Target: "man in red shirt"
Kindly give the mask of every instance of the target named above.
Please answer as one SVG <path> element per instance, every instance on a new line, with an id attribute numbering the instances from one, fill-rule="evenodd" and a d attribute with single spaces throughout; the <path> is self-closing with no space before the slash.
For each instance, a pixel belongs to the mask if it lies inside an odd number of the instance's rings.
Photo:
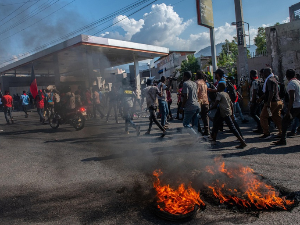
<path id="1" fill-rule="evenodd" d="M 9 95 L 9 91 L 5 91 L 5 95 L 2 98 L 3 106 L 5 118 L 7 122 L 7 124 L 10 124 L 8 117 L 8 115 L 9 115 L 11 122 L 12 123 L 13 123 L 12 110 L 13 104 L 13 100 L 12 96 Z"/>
<path id="2" fill-rule="evenodd" d="M 43 114 L 44 112 L 44 101 L 45 97 L 42 91 L 43 90 L 39 90 L 38 95 L 36 97 L 35 102 L 36 100 L 37 111 L 40 117 L 40 122 L 43 123 L 44 123 L 45 119 Z"/>

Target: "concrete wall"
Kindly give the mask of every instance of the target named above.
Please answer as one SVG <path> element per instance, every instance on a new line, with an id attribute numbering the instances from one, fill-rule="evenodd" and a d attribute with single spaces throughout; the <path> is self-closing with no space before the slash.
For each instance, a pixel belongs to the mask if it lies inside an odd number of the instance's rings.
<path id="1" fill-rule="evenodd" d="M 295 69 L 297 73 L 300 73 L 300 20 L 296 21 L 293 21 L 289 23 L 279 25 L 266 28 L 267 48 L 269 55 L 271 55 L 271 66 L 275 74 L 279 76 L 280 80 L 283 80 L 285 73 L 286 69 Z"/>
<path id="2" fill-rule="evenodd" d="M 249 73 L 252 70 L 257 70 L 259 72 L 261 68 L 271 67 L 271 57 L 270 55 L 268 56 L 262 56 L 250 58 L 248 59 L 248 63 Z"/>

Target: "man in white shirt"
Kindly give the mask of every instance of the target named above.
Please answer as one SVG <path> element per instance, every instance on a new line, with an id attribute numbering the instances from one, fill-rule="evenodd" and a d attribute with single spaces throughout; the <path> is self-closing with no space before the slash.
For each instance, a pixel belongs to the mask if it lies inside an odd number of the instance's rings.
<path id="1" fill-rule="evenodd" d="M 287 90 L 289 94 L 289 101 L 286 114 L 285 115 L 282 121 L 282 132 L 281 139 L 273 144 L 277 145 L 286 145 L 286 133 L 288 128 L 291 124 L 293 119 L 297 117 L 300 118 L 300 81 L 296 79 L 295 75 L 295 70 L 291 69 L 290 69 L 286 71 L 286 78 L 287 78 L 289 82 L 287 88 Z"/>

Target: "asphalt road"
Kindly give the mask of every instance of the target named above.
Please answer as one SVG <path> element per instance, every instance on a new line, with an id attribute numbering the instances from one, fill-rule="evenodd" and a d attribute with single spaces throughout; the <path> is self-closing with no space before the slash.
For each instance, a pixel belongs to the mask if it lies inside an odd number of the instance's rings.
<path id="1" fill-rule="evenodd" d="M 75 131 L 70 125 L 63 125 L 56 130 L 51 129 L 48 124 L 43 125 L 39 124 L 36 111 L 29 114 L 29 118 L 24 118 L 23 112 L 14 112 L 15 124 L 7 126 L 1 111 L 0 120 L 0 224 L 178 224 L 173 222 L 168 222 L 156 217 L 149 208 L 150 203 L 153 198 L 152 191 L 152 172 L 156 169 L 161 169 L 164 173 L 163 182 L 177 185 L 182 182 L 187 183 L 192 182 L 192 186 L 198 191 L 206 180 L 205 176 L 195 176 L 202 173 L 206 165 L 213 165 L 215 157 L 221 156 L 227 165 L 234 165 L 239 163 L 245 166 L 249 166 L 258 174 L 264 177 L 268 182 L 286 192 L 298 192 L 300 188 L 300 173 L 299 169 L 300 155 L 300 137 L 288 139 L 288 145 L 283 147 L 270 146 L 271 140 L 261 141 L 251 132 L 253 128 L 253 121 L 246 125 L 241 126 L 248 145 L 245 149 L 239 150 L 235 149 L 234 137 L 228 133 L 221 133 L 218 137 L 220 141 L 217 146 L 211 147 L 209 143 L 197 141 L 194 136 L 181 129 L 180 121 L 170 122 L 168 133 L 166 137 L 160 139 L 160 131 L 155 128 L 150 136 L 142 135 L 138 138 L 132 128 L 129 135 L 124 134 L 124 123 L 115 124 L 113 118 L 107 123 L 99 118 L 95 120 L 87 121 L 86 127 L 80 131 Z M 243 212 L 214 204 L 205 197 L 206 210 L 198 213 L 195 219 L 181 224 L 300 224 L 299 207 L 286 211 Z M 141 126 L 142 134 L 146 131 L 148 122 L 146 117 L 133 120 Z"/>

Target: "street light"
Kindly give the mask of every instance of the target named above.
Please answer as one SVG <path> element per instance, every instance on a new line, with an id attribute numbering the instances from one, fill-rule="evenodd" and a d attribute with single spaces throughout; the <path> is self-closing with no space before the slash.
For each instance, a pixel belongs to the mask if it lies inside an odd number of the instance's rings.
<path id="1" fill-rule="evenodd" d="M 247 36 L 249 37 L 249 47 L 246 48 L 251 48 L 251 44 L 250 39 L 251 41 L 250 36 L 250 30 L 249 23 L 244 21 L 240 21 L 238 22 L 232 22 L 231 25 L 240 27 L 241 26 L 246 23 L 248 26 L 248 35 L 244 34 L 242 35 Z"/>

